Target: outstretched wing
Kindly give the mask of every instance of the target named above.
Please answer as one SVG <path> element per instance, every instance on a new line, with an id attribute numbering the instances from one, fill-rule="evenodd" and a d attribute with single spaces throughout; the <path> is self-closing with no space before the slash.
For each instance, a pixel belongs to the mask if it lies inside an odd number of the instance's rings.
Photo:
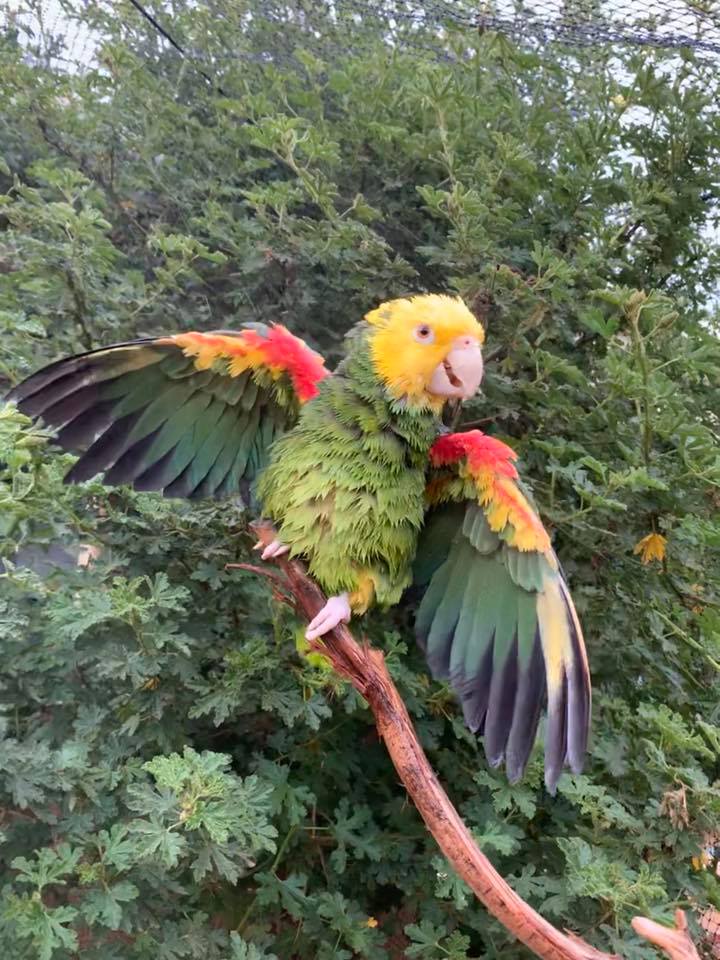
<path id="1" fill-rule="evenodd" d="M 440 437 L 430 450 L 431 468 L 427 492 L 430 509 L 416 559 L 415 582 L 425 588 L 416 619 L 417 634 L 434 677 L 448 679 L 458 694 L 468 727 L 484 734 L 485 752 L 492 766 L 505 760 L 508 777 L 513 783 L 522 777 L 534 742 L 543 701 L 547 698 L 548 721 L 545 742 L 545 782 L 552 793 L 566 762 L 575 773 L 582 769 L 590 722 L 591 694 L 589 673 L 581 628 L 570 594 L 541 520 L 518 485 L 512 449 L 477 430 Z"/>
<path id="2" fill-rule="evenodd" d="M 77 483 L 103 472 L 106 484 L 130 483 L 138 490 L 162 490 L 166 496 L 197 497 L 235 495 L 253 480 L 264 464 L 269 444 L 297 419 L 299 405 L 316 395 L 319 383 L 328 373 L 320 356 L 280 325 L 249 324 L 237 332 L 193 333 L 122 343 L 52 363 L 15 387 L 8 396 L 26 414 L 58 429 L 57 440 L 64 449 L 82 454 L 64 480 Z"/>

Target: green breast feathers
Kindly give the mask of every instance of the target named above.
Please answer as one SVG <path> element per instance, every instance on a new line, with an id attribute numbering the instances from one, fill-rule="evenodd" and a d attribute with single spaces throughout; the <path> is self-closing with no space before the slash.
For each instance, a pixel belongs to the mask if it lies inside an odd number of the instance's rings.
<path id="1" fill-rule="evenodd" d="M 440 427 L 433 411 L 408 409 L 388 398 L 372 369 L 365 336 L 355 336 L 348 357 L 333 377 L 322 383 L 318 399 L 302 408 L 297 426 L 274 445 L 271 460 L 257 487 L 265 514 L 278 524 L 280 539 L 289 545 L 292 554 L 305 557 L 311 573 L 330 594 L 347 592 L 353 612 L 364 613 L 374 597 L 382 604 L 395 604 L 410 583 L 418 536 L 424 520 L 427 455 Z"/>

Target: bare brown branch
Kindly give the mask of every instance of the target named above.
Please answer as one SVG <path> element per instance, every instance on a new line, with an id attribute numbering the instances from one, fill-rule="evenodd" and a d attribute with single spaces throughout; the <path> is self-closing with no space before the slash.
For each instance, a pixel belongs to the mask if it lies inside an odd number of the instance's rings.
<path id="1" fill-rule="evenodd" d="M 682 910 L 675 910 L 675 927 L 666 927 L 647 918 L 635 917 L 632 922 L 633 929 L 640 935 L 658 947 L 673 960 L 700 960 L 699 954 L 696 947 L 689 934 L 686 916 Z"/>
<path id="2" fill-rule="evenodd" d="M 495 918 L 542 960 L 619 960 L 616 955 L 604 953 L 577 936 L 557 929 L 518 896 L 481 851 L 445 792 L 421 747 L 404 704 L 387 670 L 382 652 L 357 643 L 348 629 L 341 625 L 312 646 L 329 658 L 336 672 L 351 682 L 368 702 L 393 764 L 427 827 L 451 865 Z M 676 911 L 676 928 L 667 928 L 646 918 L 634 918 L 634 931 L 659 947 L 673 960 L 699 960 L 698 953 L 688 933 L 684 913 Z M 280 557 L 275 561 L 284 574 L 297 610 L 311 620 L 327 600 L 319 587 L 310 579 L 299 562 Z M 256 523 L 252 528 L 263 543 L 268 544 L 277 536 L 269 523 Z"/>

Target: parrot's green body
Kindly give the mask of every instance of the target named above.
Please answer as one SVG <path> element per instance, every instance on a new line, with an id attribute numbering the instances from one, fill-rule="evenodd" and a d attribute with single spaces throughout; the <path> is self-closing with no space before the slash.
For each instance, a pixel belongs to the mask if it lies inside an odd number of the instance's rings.
<path id="1" fill-rule="evenodd" d="M 543 700 L 549 705 L 545 741 L 546 784 L 553 790 L 564 765 L 581 770 L 590 720 L 590 684 L 581 628 L 546 529 L 520 486 L 511 448 L 475 430 L 450 434 L 442 428 L 441 413 L 449 398 L 465 399 L 475 394 L 482 375 L 483 329 L 461 301 L 438 294 L 395 300 L 370 312 L 347 336 L 347 356 L 331 376 L 320 357 L 281 325 L 248 324 L 239 331 L 191 332 L 121 344 L 56 362 L 20 383 L 9 395 L 22 411 L 58 429 L 58 444 L 81 455 L 65 479 L 77 483 L 102 473 L 106 482 L 183 497 L 238 496 L 274 521 L 279 536 L 262 554 L 275 557 L 284 549 L 305 560 L 313 577 L 331 597 L 305 631 L 312 641 L 373 602 L 396 604 L 410 583 L 422 594 L 415 630 L 434 676 L 448 680 L 459 696 L 467 724 L 484 735 L 486 753 L 493 766 L 504 760 L 511 781 L 521 777 L 532 749 Z"/>
<path id="2" fill-rule="evenodd" d="M 373 594 L 384 605 L 397 603 L 411 581 L 412 565 L 426 509 L 425 494 L 428 452 L 442 427 L 433 410 L 408 408 L 388 397 L 371 366 L 366 331 L 357 331 L 349 338 L 348 355 L 333 376 L 321 382 L 317 399 L 302 408 L 296 427 L 273 445 L 270 462 L 260 479 L 257 491 L 264 513 L 278 524 L 280 538 L 291 545 L 292 553 L 306 557 L 310 572 L 331 593 L 350 592 L 355 611 L 366 609 Z"/>

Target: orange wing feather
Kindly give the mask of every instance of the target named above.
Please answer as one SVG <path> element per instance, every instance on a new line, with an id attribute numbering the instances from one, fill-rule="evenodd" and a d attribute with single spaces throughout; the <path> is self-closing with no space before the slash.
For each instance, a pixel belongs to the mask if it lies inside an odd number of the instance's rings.
<path id="1" fill-rule="evenodd" d="M 247 370 L 258 370 L 264 368 L 275 378 L 287 373 L 300 402 L 304 403 L 318 395 L 318 385 L 329 373 L 322 358 L 280 324 L 273 324 L 265 336 L 251 329 L 247 329 L 236 335 L 191 332 L 166 338 L 164 342 L 171 342 L 182 349 L 186 356 L 195 358 L 195 365 L 198 370 L 208 369 L 219 360 L 228 360 L 228 371 L 231 376 L 237 376 Z"/>
<path id="2" fill-rule="evenodd" d="M 509 545 L 521 551 L 537 551 L 553 558 L 549 536 L 536 512 L 516 484 L 518 474 L 513 462 L 518 455 L 506 444 L 477 430 L 441 436 L 430 449 L 430 463 L 436 467 L 457 465 L 460 479 L 473 485 L 492 532 L 505 534 Z M 452 498 L 450 488 L 452 482 L 435 480 L 432 489 L 428 491 L 429 498 L 435 503 Z M 508 525 L 511 530 L 506 534 Z"/>

